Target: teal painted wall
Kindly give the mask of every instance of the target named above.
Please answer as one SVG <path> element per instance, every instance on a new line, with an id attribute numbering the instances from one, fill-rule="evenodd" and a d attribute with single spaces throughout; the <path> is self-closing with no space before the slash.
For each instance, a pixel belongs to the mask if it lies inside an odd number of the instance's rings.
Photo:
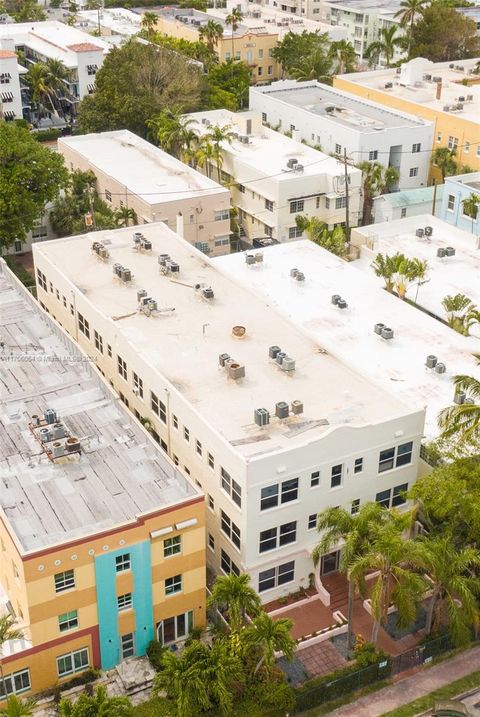
<path id="1" fill-rule="evenodd" d="M 102 669 L 110 669 L 120 662 L 120 638 L 118 630 L 118 615 L 116 589 L 116 575 L 115 558 L 125 553 L 130 553 L 131 559 L 131 570 L 133 577 L 133 608 L 135 615 L 135 648 L 137 656 L 145 654 L 147 645 L 154 636 L 150 541 L 145 541 L 134 545 L 122 547 L 117 550 L 95 556 L 95 566 L 97 601 L 99 624 L 99 637 Z"/>

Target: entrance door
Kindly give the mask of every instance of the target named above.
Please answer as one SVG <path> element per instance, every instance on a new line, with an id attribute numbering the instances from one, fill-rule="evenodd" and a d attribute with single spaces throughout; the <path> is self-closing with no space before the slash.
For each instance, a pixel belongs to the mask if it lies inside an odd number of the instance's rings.
<path id="1" fill-rule="evenodd" d="M 339 563 L 340 551 L 333 551 L 335 552 L 328 553 L 322 556 L 321 561 L 321 568 L 320 575 L 325 575 L 337 571 Z"/>

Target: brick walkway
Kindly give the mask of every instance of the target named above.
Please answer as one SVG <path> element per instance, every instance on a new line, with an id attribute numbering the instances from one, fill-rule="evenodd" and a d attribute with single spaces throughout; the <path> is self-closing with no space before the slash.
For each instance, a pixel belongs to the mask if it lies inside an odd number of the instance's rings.
<path id="1" fill-rule="evenodd" d="M 345 666 L 347 662 L 330 641 L 326 640 L 315 645 L 297 651 L 296 656 L 303 664 L 311 677 L 315 677 L 330 673 Z"/>
<path id="2" fill-rule="evenodd" d="M 319 598 L 305 605 L 298 607 L 293 606 L 289 610 L 273 616 L 273 619 L 288 618 L 292 620 L 294 624 L 290 634 L 296 639 L 317 632 L 332 625 L 336 624 L 331 609 L 323 604 Z"/>

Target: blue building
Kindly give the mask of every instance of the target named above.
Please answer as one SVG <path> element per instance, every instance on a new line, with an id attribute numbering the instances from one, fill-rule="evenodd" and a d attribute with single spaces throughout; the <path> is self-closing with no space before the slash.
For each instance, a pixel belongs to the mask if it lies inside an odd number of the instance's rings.
<path id="1" fill-rule="evenodd" d="M 474 194 L 480 197 L 480 171 L 466 174 L 449 177 L 445 179 L 444 189 L 440 214 L 442 220 L 459 228 L 480 236 L 480 206 L 478 207 L 476 215 L 474 219 L 465 213 L 463 201 Z"/>

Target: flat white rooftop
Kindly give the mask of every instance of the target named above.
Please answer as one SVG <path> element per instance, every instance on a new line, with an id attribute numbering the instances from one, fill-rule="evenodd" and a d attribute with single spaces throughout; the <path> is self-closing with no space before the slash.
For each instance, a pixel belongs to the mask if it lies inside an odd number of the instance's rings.
<path id="1" fill-rule="evenodd" d="M 428 263 L 426 282 L 419 287 L 417 297 L 417 284 L 411 285 L 407 291 L 407 299 L 417 300 L 418 304 L 442 319 L 446 319 L 446 313 L 441 304 L 446 295 L 466 294 L 476 305 L 480 305 L 480 239 L 474 235 L 449 224 L 431 215 L 425 214 L 354 229 L 355 235 L 365 237 L 367 244 L 359 260 L 355 261 L 353 265 L 365 271 L 382 286 L 384 281 L 375 276 L 371 266 L 372 260 L 377 253 L 392 255 L 399 251 L 411 259 L 415 257 Z M 425 229 L 426 225 L 434 229 L 431 237 L 416 237 L 416 229 Z M 452 247 L 456 250 L 454 256 L 437 257 L 437 250 Z M 472 328 L 472 334 L 480 336 L 480 326 L 476 325 Z"/>
<path id="2" fill-rule="evenodd" d="M 462 85 L 462 81 L 474 80 L 480 76 L 474 72 L 480 58 L 451 62 L 435 63 L 423 58 L 417 58 L 402 65 L 401 72 L 396 72 L 401 68 L 394 68 L 340 75 L 339 78 L 378 91 L 409 102 L 417 103 L 438 112 L 443 112 L 478 123 L 480 115 L 480 84 L 474 83 L 469 86 Z M 437 99 L 437 78 L 442 80 L 442 86 L 439 99 Z M 391 84 L 391 87 L 384 87 Z"/>
<path id="3" fill-rule="evenodd" d="M 136 34 L 140 31 L 142 19 L 140 15 L 124 8 L 103 8 L 100 20 L 100 23 L 103 28 L 108 28 L 114 34 L 126 36 L 131 36 Z M 76 13 L 77 24 L 86 23 L 91 28 L 98 28 L 98 12 L 95 10 L 84 10 Z"/>
<path id="4" fill-rule="evenodd" d="M 292 80 L 282 80 L 265 87 L 253 88 L 252 92 L 264 94 L 294 107 L 304 109 L 317 116 L 328 119 L 336 123 L 341 127 L 348 127 L 363 133 L 370 133 L 387 128 L 425 126 L 424 120 L 402 112 L 385 107 L 380 104 L 364 100 L 355 95 L 335 89 L 315 81 L 296 82 Z"/>
<path id="5" fill-rule="evenodd" d="M 264 263 L 253 271 L 246 265 L 243 254 L 234 254 L 213 260 L 221 269 L 289 319 L 332 356 L 350 366 L 381 388 L 386 396 L 395 395 L 413 409 L 427 407 L 425 435 L 430 439 L 438 436 L 437 415 L 441 409 L 453 402 L 452 376 L 459 373 L 480 374 L 471 353 L 479 350 L 478 340 L 462 336 L 435 319 L 382 290 L 370 276 L 309 241 L 302 240 L 294 243 L 277 245 L 264 250 Z M 446 374 L 437 374 L 424 366 L 428 354 L 435 354 L 447 367 Z M 374 333 L 374 326 L 379 321 L 394 329 L 394 338 L 386 341 Z M 347 302 L 349 308 L 342 310 L 331 304 L 331 296 L 339 293 Z M 300 284 L 289 277 L 292 266 L 305 273 L 305 281 Z"/>
<path id="6" fill-rule="evenodd" d="M 38 264 L 46 256 L 82 293 L 83 297 L 114 324 L 115 332 L 133 345 L 137 353 L 167 379 L 171 386 L 241 455 L 248 458 L 310 443 L 333 428 L 346 425 L 359 426 L 382 421 L 409 413 L 408 407 L 357 373 L 353 367 L 322 351 L 323 342 L 306 335 L 295 323 L 282 316 L 265 301 L 224 273 L 222 264 L 214 262 L 182 240 L 162 223 L 142 226 L 143 233 L 153 244 L 152 256 L 133 251 L 131 230 L 104 231 L 35 245 L 35 257 Z M 276 403 L 282 401 L 290 404 L 295 400 L 304 401 L 304 413 L 281 422 L 273 420 L 266 431 L 254 424 L 254 410 L 263 406 L 274 413 Z M 147 317 L 138 312 L 136 291 L 143 288 L 159 303 L 160 315 Z M 296 369 L 288 374 L 269 358 L 269 346 L 279 345 L 296 363 Z M 224 352 L 245 366 L 245 378 L 234 381 L 219 364 L 219 356 Z M 180 266 L 178 280 L 159 273 L 158 253 L 168 253 Z M 131 287 L 119 284 L 113 277 L 112 265 L 115 261 L 127 266 L 135 276 Z M 88 246 L 93 238 L 108 245 L 110 264 L 99 263 Z M 215 298 L 208 300 L 194 288 L 195 284 L 212 287 Z M 233 326 L 243 326 L 247 330 L 242 341 L 232 335 Z M 238 255 L 240 264 L 245 261 L 243 255 Z"/>
<path id="7" fill-rule="evenodd" d="M 125 525 L 141 516 L 199 495 L 140 425 L 132 417 L 86 357 L 56 326 L 12 277 L 4 262 L 0 260 L 0 360 L 2 380 L 0 386 L 0 517 L 12 530 L 25 553 L 95 534 L 119 525 Z M 70 435 L 80 439 L 81 452 L 50 460 L 36 436 L 39 432 L 28 427 L 34 415 L 42 416 L 47 408 L 54 408 Z"/>
<path id="8" fill-rule="evenodd" d="M 59 140 L 58 147 L 61 153 L 64 146 L 76 151 L 86 159 L 93 166 L 125 187 L 127 192 L 139 196 L 144 202 L 153 205 L 204 195 L 224 194 L 226 189 L 186 164 L 128 130 L 116 131 L 65 137 Z"/>

